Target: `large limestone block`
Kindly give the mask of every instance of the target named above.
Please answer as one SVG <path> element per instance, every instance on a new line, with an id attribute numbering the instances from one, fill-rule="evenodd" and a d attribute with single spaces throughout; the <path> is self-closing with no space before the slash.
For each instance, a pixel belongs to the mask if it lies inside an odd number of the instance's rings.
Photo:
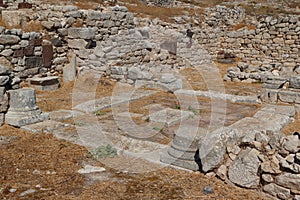
<path id="1" fill-rule="evenodd" d="M 229 167 L 228 176 L 230 180 L 231 181 L 236 184 L 242 187 L 249 188 L 256 188 L 259 186 L 259 182 L 260 178 L 257 175 L 260 164 L 260 162 L 258 158 L 259 153 L 257 150 L 253 149 L 248 149 L 242 152 L 241 152 L 239 156 L 235 159 L 234 164 Z"/>
<path id="2" fill-rule="evenodd" d="M 68 36 L 69 38 L 80 39 L 93 39 L 95 37 L 96 33 L 96 29 L 94 28 L 69 28 L 68 31 Z"/>

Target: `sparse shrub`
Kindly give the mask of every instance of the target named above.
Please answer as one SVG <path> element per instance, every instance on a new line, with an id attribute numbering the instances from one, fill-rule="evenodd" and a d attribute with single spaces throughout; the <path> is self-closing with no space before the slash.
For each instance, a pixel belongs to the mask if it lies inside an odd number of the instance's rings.
<path id="1" fill-rule="evenodd" d="M 89 156 L 90 156 L 96 159 L 105 158 L 109 158 L 107 157 L 111 158 L 116 156 L 117 154 L 117 149 L 113 148 L 112 146 L 108 144 L 109 145 L 104 146 L 100 146 L 90 151 L 89 152 Z"/>
<path id="2" fill-rule="evenodd" d="M 107 113 L 101 110 L 97 110 L 93 112 L 95 113 L 94 114 L 97 116 L 102 116 L 106 114 Z"/>

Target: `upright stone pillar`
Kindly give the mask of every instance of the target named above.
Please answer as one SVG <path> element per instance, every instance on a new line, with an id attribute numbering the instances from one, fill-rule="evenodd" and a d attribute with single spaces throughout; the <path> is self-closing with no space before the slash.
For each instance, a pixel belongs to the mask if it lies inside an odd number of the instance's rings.
<path id="1" fill-rule="evenodd" d="M 5 122 L 10 125 L 18 127 L 43 121 L 50 118 L 48 113 L 44 113 L 40 110 L 36 104 L 36 100 L 35 91 L 33 88 L 21 88 L 23 89 L 13 90 L 9 91 L 9 106 L 10 106 L 6 115 L 5 116 Z"/>
<path id="2" fill-rule="evenodd" d="M 166 152 L 163 152 L 160 156 L 160 161 L 164 163 L 173 165 L 181 167 L 187 169 L 195 171 L 198 171 L 200 168 L 200 161 L 197 157 L 198 151 L 198 144 L 201 136 L 206 131 L 198 127 L 184 126 L 186 127 L 180 127 L 176 132 L 174 136 L 174 138 L 170 147 L 168 147 Z"/>

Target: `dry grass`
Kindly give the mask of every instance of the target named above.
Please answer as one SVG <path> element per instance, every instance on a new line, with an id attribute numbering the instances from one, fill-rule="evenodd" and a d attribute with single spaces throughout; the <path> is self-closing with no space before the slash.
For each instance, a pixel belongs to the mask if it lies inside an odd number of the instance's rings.
<path id="1" fill-rule="evenodd" d="M 120 4 L 124 4 L 128 9 L 129 11 L 134 13 L 138 16 L 143 17 L 158 18 L 161 20 L 168 22 L 174 22 L 174 20 L 170 18 L 173 18 L 171 17 L 186 15 L 185 13 L 187 12 L 192 16 L 196 15 L 200 15 L 203 11 L 204 10 L 198 8 L 192 9 L 183 8 L 175 7 L 160 7 L 147 5 L 147 4 L 139 0 L 126 0 L 121 2 L 120 3 Z"/>
<path id="2" fill-rule="evenodd" d="M 101 4 L 99 5 L 103 4 L 103 1 L 101 0 L 87 0 L 85 1 L 77 1 L 73 4 L 76 6 L 80 9 L 95 9 L 95 7 L 97 4 Z"/>
<path id="3" fill-rule="evenodd" d="M 295 121 L 287 125 L 282 131 L 284 134 L 289 135 L 293 134 L 295 132 L 300 132 L 300 113 L 297 113 L 295 120 Z"/>
<path id="4" fill-rule="evenodd" d="M 37 97 L 38 101 L 37 103 L 40 108 L 45 112 L 46 112 L 63 109 L 72 109 L 72 99 L 74 84 L 74 82 L 72 82 L 65 84 L 61 81 L 59 81 L 63 84 L 61 86 L 58 90 L 52 91 L 37 91 Z M 115 82 L 102 78 L 97 82 L 95 98 L 100 98 L 111 95 L 114 87 L 115 86 Z M 82 88 L 76 88 L 76 91 L 80 90 L 89 93 L 93 93 L 95 88 L 92 84 L 94 83 L 92 80 L 85 76 L 81 77 L 76 81 L 80 81 Z M 78 98 L 76 96 L 76 103 L 80 103 Z M 85 99 L 84 95 L 83 97 L 82 96 L 83 100 Z"/>
<path id="5" fill-rule="evenodd" d="M 270 5 L 266 5 L 258 7 L 253 6 L 255 5 L 244 4 L 240 6 L 245 9 L 245 13 L 248 15 L 253 16 L 262 16 L 266 15 L 271 16 L 278 16 L 280 14 L 298 14 L 300 13 L 290 11 L 290 10 L 288 11 L 282 8 L 276 8 Z"/>
<path id="6" fill-rule="evenodd" d="M 256 28 L 256 26 L 247 24 L 244 22 L 243 22 L 236 24 L 233 28 L 233 30 L 237 31 L 238 30 L 245 27 L 249 30 L 255 30 Z"/>
<path id="7" fill-rule="evenodd" d="M 156 199 L 160 200 L 167 199 L 252 199 L 254 200 L 267 199 L 263 195 L 253 191 L 230 186 L 215 178 L 211 177 L 207 177 L 199 173 L 181 171 L 169 168 L 160 169 L 158 166 L 140 159 L 135 159 L 124 156 L 118 156 L 111 160 L 112 164 L 122 169 L 126 165 L 130 164 L 131 168 L 143 169 L 145 166 L 149 168 L 149 172 L 141 173 L 126 173 L 118 172 L 105 165 L 106 172 L 95 174 L 99 178 L 108 176 L 108 180 L 102 180 L 94 182 L 89 178 L 77 173 L 77 170 L 81 168 L 83 161 L 94 166 L 103 166 L 103 164 L 88 157 L 86 148 L 61 140 L 56 139 L 52 135 L 38 134 L 33 134 L 5 125 L 0 128 L 0 132 L 2 136 L 14 136 L 17 138 L 8 144 L 0 144 L 0 189 L 0 199 L 74 199 L 110 199 L 119 200 Z M 206 186 L 211 186 L 214 190 L 214 194 L 204 195 L 202 189 Z M 20 193 L 29 189 L 35 189 L 35 192 L 24 197 L 19 197 Z M 9 192 L 11 188 L 16 189 L 16 192 Z"/>

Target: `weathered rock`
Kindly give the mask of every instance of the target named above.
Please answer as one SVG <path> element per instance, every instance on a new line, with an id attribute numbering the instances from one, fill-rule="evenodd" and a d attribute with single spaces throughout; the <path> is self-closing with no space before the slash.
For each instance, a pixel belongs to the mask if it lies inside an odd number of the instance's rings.
<path id="1" fill-rule="evenodd" d="M 280 174 L 281 172 L 280 168 L 279 161 L 276 157 L 272 157 L 272 159 L 264 162 L 261 165 L 261 170 L 266 173 L 275 174 Z"/>
<path id="2" fill-rule="evenodd" d="M 45 120 L 49 118 L 49 114 L 43 114 L 37 106 L 36 103 L 35 91 L 31 88 L 22 88 L 24 89 L 12 90 L 9 92 L 10 96 L 9 104 L 10 106 L 8 111 L 6 115 L 5 116 L 5 122 L 10 125 L 14 126 L 19 127 L 30 124 L 39 122 Z"/>
<path id="3" fill-rule="evenodd" d="M 263 189 L 266 192 L 272 195 L 281 199 L 289 199 L 291 197 L 290 192 L 290 190 L 283 187 L 277 185 L 273 183 L 271 183 L 269 184 L 264 186 Z"/>
<path id="4" fill-rule="evenodd" d="M 274 181 L 273 177 L 271 176 L 273 175 L 267 174 L 263 174 L 262 176 L 262 180 L 266 182 L 266 183 L 270 183 Z"/>
<path id="5" fill-rule="evenodd" d="M 229 168 L 228 174 L 229 180 L 238 185 L 242 187 L 251 188 L 257 188 L 259 185 L 259 178 L 257 175 L 260 163 L 260 162 L 257 156 L 258 156 L 259 152 L 257 150 L 253 149 L 249 149 L 242 151 L 233 163 Z"/>
<path id="6" fill-rule="evenodd" d="M 218 177 L 222 180 L 226 180 L 227 176 L 227 169 L 226 165 L 221 165 L 218 169 L 216 174 L 217 174 Z"/>
<path id="7" fill-rule="evenodd" d="M 283 173 L 275 178 L 275 182 L 279 185 L 283 187 L 298 191 L 299 193 L 300 191 L 300 174 Z"/>
<path id="8" fill-rule="evenodd" d="M 8 82 L 10 80 L 9 77 L 10 76 L 0 76 L 0 86 L 5 86 Z"/>
<path id="9" fill-rule="evenodd" d="M 74 54 L 73 53 L 70 59 L 70 63 L 66 65 L 63 69 L 63 80 L 66 84 L 67 83 L 71 81 L 75 80 L 76 76 L 76 65 L 77 67 L 76 55 Z"/>
<path id="10" fill-rule="evenodd" d="M 59 38 L 55 37 L 51 39 L 51 42 L 53 46 L 57 47 L 61 47 L 63 44 L 61 40 Z"/>
<path id="11" fill-rule="evenodd" d="M 168 127 L 169 127 L 176 124 L 188 119 L 189 118 L 195 115 L 193 113 L 189 111 L 185 111 L 176 109 L 166 108 L 166 109 L 153 113 L 152 112 L 149 116 L 150 121 L 163 123 L 164 124 Z"/>
<path id="12" fill-rule="evenodd" d="M 13 54 L 13 50 L 9 49 L 7 49 L 3 50 L 0 54 L 2 56 L 3 56 L 7 57 L 12 55 Z"/>
<path id="13" fill-rule="evenodd" d="M 92 28 L 69 28 L 68 31 L 68 36 L 69 38 L 80 39 L 94 39 L 94 38 L 96 34 L 96 29 Z"/>
<path id="14" fill-rule="evenodd" d="M 25 66 L 28 68 L 33 68 L 40 67 L 44 64 L 43 63 L 42 57 L 39 57 L 35 56 L 33 57 L 26 57 L 25 60 Z"/>
<path id="15" fill-rule="evenodd" d="M 5 44 L 3 45 L 10 44 L 17 44 L 20 40 L 21 39 L 17 36 L 13 35 L 0 35 L 0 44 Z"/>
<path id="16" fill-rule="evenodd" d="M 0 75 L 5 75 L 9 74 L 10 71 L 12 71 L 12 67 L 13 68 L 11 63 L 4 57 L 0 57 Z"/>
<path id="17" fill-rule="evenodd" d="M 206 172 L 210 171 L 217 167 L 223 161 L 225 152 L 226 152 L 226 142 L 232 138 L 236 138 L 236 130 L 231 130 L 227 128 L 222 128 L 216 130 L 209 134 L 199 142 L 199 157 L 201 161 L 203 171 Z"/>
<path id="18" fill-rule="evenodd" d="M 71 39 L 73 40 L 68 40 L 68 44 L 69 48 L 76 49 L 84 49 L 87 44 L 87 42 L 83 39 Z"/>
<path id="19" fill-rule="evenodd" d="M 41 24 L 43 27 L 49 30 L 52 30 L 50 29 L 54 28 L 54 24 L 56 23 L 49 21 L 42 21 Z"/>
<path id="20" fill-rule="evenodd" d="M 1 127 L 4 123 L 4 113 L 0 113 L 0 125 Z"/>
<path id="21" fill-rule="evenodd" d="M 58 77 L 56 76 L 49 76 L 47 77 L 34 77 L 29 79 L 29 82 L 30 86 L 38 90 L 43 91 L 50 91 L 58 89 L 60 85 L 59 82 Z"/>
<path id="22" fill-rule="evenodd" d="M 175 91 L 181 89 L 183 85 L 182 80 L 179 78 L 178 78 L 172 74 L 168 73 L 165 73 L 161 75 L 160 82 L 161 84 L 160 85 L 165 89 L 169 91 Z"/>
<path id="23" fill-rule="evenodd" d="M 177 42 L 176 40 L 174 41 L 169 41 L 163 42 L 160 46 L 160 48 L 167 50 L 170 54 L 172 54 L 176 55 L 177 53 Z"/>
<path id="24" fill-rule="evenodd" d="M 104 172 L 106 169 L 102 167 L 97 167 L 89 165 L 85 165 L 84 168 L 83 168 L 79 170 L 78 171 L 79 174 L 84 174 L 95 173 Z"/>
<path id="25" fill-rule="evenodd" d="M 295 136 L 291 135 L 287 137 L 288 139 L 283 145 L 286 150 L 292 153 L 294 153 L 298 152 L 298 151 L 300 148 L 300 141 L 297 136 Z"/>
<path id="26" fill-rule="evenodd" d="M 8 106 L 9 101 L 8 103 L 8 97 L 6 93 L 5 92 L 5 87 L 0 87 L 0 113 L 5 113 L 7 111 L 8 107 Z"/>
<path id="27" fill-rule="evenodd" d="M 291 77 L 289 81 L 290 82 L 289 87 L 291 88 L 300 89 L 300 77 L 298 76 L 293 76 L 295 77 Z"/>
<path id="28" fill-rule="evenodd" d="M 43 66 L 46 67 L 51 67 L 52 63 L 53 55 L 53 48 L 52 44 L 46 44 L 42 45 L 42 54 Z"/>

